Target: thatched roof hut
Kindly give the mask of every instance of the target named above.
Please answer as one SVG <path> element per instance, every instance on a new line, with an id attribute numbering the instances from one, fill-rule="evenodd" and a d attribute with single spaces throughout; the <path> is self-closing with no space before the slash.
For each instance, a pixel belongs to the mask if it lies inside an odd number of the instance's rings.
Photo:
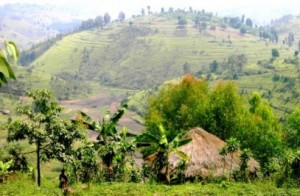
<path id="1" fill-rule="evenodd" d="M 229 154 L 224 157 L 219 154 L 221 148 L 227 144 L 215 135 L 211 134 L 200 128 L 194 128 L 188 132 L 185 138 L 192 138 L 192 141 L 185 145 L 180 147 L 179 149 L 189 155 L 190 160 L 187 164 L 186 176 L 189 177 L 198 176 L 202 177 L 215 176 L 221 176 L 224 172 L 229 174 L 231 162 L 231 157 Z M 232 168 L 233 169 L 239 168 L 240 158 L 239 160 L 240 152 L 233 153 Z M 258 162 L 251 158 L 248 163 L 250 171 L 257 171 L 260 167 Z M 180 159 L 176 154 L 171 154 L 170 159 L 171 168 L 175 168 L 178 163 L 179 163 Z"/>

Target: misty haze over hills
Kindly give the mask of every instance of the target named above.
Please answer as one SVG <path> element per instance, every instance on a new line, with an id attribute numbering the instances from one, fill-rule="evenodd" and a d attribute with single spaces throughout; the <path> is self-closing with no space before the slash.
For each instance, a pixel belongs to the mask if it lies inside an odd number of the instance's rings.
<path id="1" fill-rule="evenodd" d="M 44 0 L 3 0 L 0 4 L 1 5 L 9 3 L 24 3 L 49 4 L 56 5 L 76 14 L 77 17 L 82 19 L 93 18 L 98 15 L 102 15 L 106 12 L 109 12 L 112 18 L 117 18 L 118 13 L 121 11 L 125 12 L 126 18 L 130 18 L 131 16 L 140 14 L 142 8 L 146 8 L 149 4 L 153 12 L 160 12 L 160 10 L 163 6 L 166 10 L 170 7 L 177 9 L 184 9 L 188 10 L 190 6 L 194 9 L 200 10 L 204 9 L 209 12 L 216 13 L 220 16 L 238 16 L 245 15 L 253 20 L 257 25 L 264 25 L 275 19 L 287 14 L 298 15 L 299 13 L 300 2 L 296 0 L 290 0 L 284 1 L 278 0 L 268 1 L 270 0 L 260 1 L 255 0 L 251 1 L 248 0 L 244 1 L 233 0 L 221 1 L 216 0 L 204 1 L 194 1 L 190 0 L 184 1 L 176 1 L 166 0 L 162 1 L 154 0 L 150 1 L 140 0 L 121 1 L 113 0 L 108 2 L 104 1 L 99 1 L 85 0 L 87 1 L 77 0 L 52 1 Z"/>

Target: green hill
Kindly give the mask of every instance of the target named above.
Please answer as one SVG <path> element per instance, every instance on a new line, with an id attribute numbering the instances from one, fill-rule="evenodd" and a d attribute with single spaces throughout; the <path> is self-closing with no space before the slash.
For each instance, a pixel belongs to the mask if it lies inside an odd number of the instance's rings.
<path id="1" fill-rule="evenodd" d="M 141 16 L 122 22 L 114 22 L 102 28 L 96 28 L 70 34 L 58 41 L 48 50 L 23 71 L 21 82 L 30 82 L 33 88 L 50 87 L 57 93 L 60 99 L 69 99 L 79 97 L 86 98 L 88 94 L 95 94 L 105 87 L 113 92 L 116 88 L 123 89 L 123 93 L 128 95 L 143 89 L 147 89 L 162 84 L 164 81 L 180 77 L 186 73 L 191 73 L 200 77 L 204 77 L 212 83 L 219 79 L 234 79 L 238 82 L 243 93 L 248 94 L 255 90 L 261 92 L 264 98 L 268 98 L 275 109 L 283 114 L 292 110 L 298 103 L 297 97 L 299 93 L 297 64 L 284 64 L 284 58 L 293 58 L 293 51 L 283 45 L 265 41 L 259 38 L 255 29 L 247 28 L 252 34 L 241 34 L 239 29 L 232 28 L 224 19 L 205 13 L 174 12 Z M 280 57 L 270 62 L 272 48 L 279 50 Z M 187 20 L 187 25 L 179 25 L 178 17 Z M 218 68 L 213 71 L 210 64 L 215 60 L 218 64 Z M 195 17 L 200 15 L 200 25 L 195 28 Z"/>

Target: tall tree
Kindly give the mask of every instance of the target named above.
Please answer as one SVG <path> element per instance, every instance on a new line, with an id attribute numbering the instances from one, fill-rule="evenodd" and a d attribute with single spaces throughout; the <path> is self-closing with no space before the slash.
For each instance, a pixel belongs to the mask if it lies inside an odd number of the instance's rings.
<path id="1" fill-rule="evenodd" d="M 141 10 L 141 15 L 144 16 L 145 14 L 145 9 L 143 7 Z"/>
<path id="2" fill-rule="evenodd" d="M 264 100 L 260 96 L 257 92 L 253 92 L 253 93 L 249 99 L 249 103 L 250 107 L 249 110 L 250 114 L 246 114 L 245 121 L 244 121 L 238 138 L 241 142 L 243 148 L 250 148 L 253 153 L 255 158 L 260 162 L 263 169 L 273 157 L 280 156 L 282 153 L 282 132 L 278 120 L 274 114 L 270 105 Z"/>
<path id="3" fill-rule="evenodd" d="M 15 76 L 15 75 L 11 67 L 12 65 L 16 63 L 19 57 L 19 52 L 17 47 L 15 43 L 11 41 L 1 40 L 0 41 L 0 88 L 3 84 L 8 82 L 8 79 L 16 79 Z M 5 45 L 3 46 L 5 47 L 1 47 L 1 44 Z"/>
<path id="4" fill-rule="evenodd" d="M 285 137 L 287 144 L 289 147 L 294 148 L 296 149 L 300 147 L 300 108 L 296 108 L 295 111 L 294 111 L 289 115 L 285 124 L 285 130 L 284 128 Z"/>
<path id="5" fill-rule="evenodd" d="M 148 14 L 149 16 L 151 13 L 151 9 L 150 5 L 147 6 Z"/>
<path id="6" fill-rule="evenodd" d="M 273 48 L 271 51 L 272 57 L 275 58 L 279 57 L 279 53 L 278 49 Z"/>
<path id="7" fill-rule="evenodd" d="M 186 75 L 181 82 L 177 84 L 169 85 L 162 87 L 158 94 L 150 98 L 149 107 L 145 119 L 146 126 L 151 130 L 152 129 L 157 130 L 157 124 L 162 124 L 167 130 L 172 132 L 170 134 L 176 131 L 182 130 L 186 130 L 192 128 L 196 126 L 207 127 L 208 122 L 205 120 L 210 119 L 207 117 L 208 97 L 207 98 L 208 90 L 208 84 L 203 80 L 197 79 L 190 75 Z"/>
<path id="8" fill-rule="evenodd" d="M 110 17 L 109 13 L 105 13 L 104 16 L 104 23 L 105 25 L 109 24 L 111 20 L 111 15 Z"/>
<path id="9" fill-rule="evenodd" d="M 247 18 L 246 21 L 246 25 L 252 28 L 253 27 L 253 23 L 251 19 L 249 18 Z"/>
<path id="10" fill-rule="evenodd" d="M 118 17 L 121 22 L 125 20 L 125 13 L 121 11 L 118 16 Z"/>
<path id="11" fill-rule="evenodd" d="M 94 25 L 97 27 L 103 27 L 103 20 L 102 16 L 97 16 L 94 21 Z"/>
<path id="12" fill-rule="evenodd" d="M 27 105 L 18 109 L 18 112 L 25 116 L 20 120 L 16 120 L 11 122 L 8 129 L 8 141 L 27 139 L 30 144 L 35 144 L 36 150 L 35 149 L 37 164 L 37 183 L 39 187 L 41 184 L 41 171 L 40 164 L 43 158 L 45 160 L 54 158 L 64 162 L 73 154 L 72 145 L 75 140 L 84 138 L 83 130 L 78 121 L 71 122 L 70 120 L 63 120 L 59 118 L 60 113 L 62 109 L 54 99 L 54 96 L 52 92 L 45 90 L 36 90 L 27 94 L 32 100 L 31 105 Z"/>
<path id="13" fill-rule="evenodd" d="M 245 110 L 244 99 L 239 94 L 238 88 L 235 82 L 230 81 L 225 82 L 218 82 L 212 91 L 209 96 L 209 108 L 211 121 L 208 126 L 207 130 L 218 136 L 224 140 L 232 137 L 236 137 L 237 133 L 240 128 L 242 117 Z"/>

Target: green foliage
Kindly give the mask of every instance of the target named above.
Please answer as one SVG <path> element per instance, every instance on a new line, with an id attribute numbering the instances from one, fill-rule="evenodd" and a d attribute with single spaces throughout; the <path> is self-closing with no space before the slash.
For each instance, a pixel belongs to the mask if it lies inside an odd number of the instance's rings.
<path id="1" fill-rule="evenodd" d="M 61 72 L 61 73 L 52 78 L 50 84 L 51 88 L 54 92 L 59 100 L 67 100 L 73 97 L 89 94 L 93 91 L 92 90 L 90 86 L 84 79 L 80 74 L 73 74 L 66 72 Z"/>
<path id="2" fill-rule="evenodd" d="M 18 108 L 18 112 L 23 115 L 21 119 L 10 122 L 8 129 L 8 136 L 7 140 L 10 141 L 28 139 L 29 144 L 35 144 L 36 146 L 38 180 L 37 182 L 40 187 L 41 174 L 40 176 L 40 160 L 56 159 L 60 161 L 65 162 L 71 158 L 73 153 L 72 145 L 76 140 L 85 138 L 83 133 L 81 124 L 77 121 L 72 122 L 69 120 L 63 120 L 59 118 L 62 109 L 54 99 L 53 100 L 54 95 L 52 92 L 45 90 L 36 90 L 28 93 L 27 95 L 32 99 L 31 105 L 28 105 Z"/>
<path id="3" fill-rule="evenodd" d="M 169 130 L 166 135 L 171 136 L 182 130 L 187 130 L 194 127 L 201 127 L 210 132 L 225 140 L 235 136 L 241 143 L 241 148 L 250 148 L 254 154 L 254 158 L 258 159 L 263 168 L 273 157 L 279 156 L 282 152 L 282 138 L 281 127 L 270 106 L 265 100 L 262 100 L 258 93 L 254 93 L 249 99 L 249 104 L 239 93 L 237 85 L 233 81 L 220 82 L 210 91 L 206 82 L 189 76 L 185 76 L 182 81 L 175 84 L 170 84 L 163 87 L 156 95 L 151 97 L 149 103 L 145 118 L 145 123 L 148 129 L 153 131 L 156 135 L 155 128 L 155 123 L 160 123 Z"/>
<path id="4" fill-rule="evenodd" d="M 187 25 L 187 21 L 183 16 L 179 16 L 178 19 L 178 24 L 179 28 L 185 28 L 185 25 Z"/>
<path id="5" fill-rule="evenodd" d="M 99 134 L 97 138 L 99 142 L 99 143 L 104 145 L 108 144 L 110 140 L 116 140 L 117 134 L 116 136 L 117 132 L 116 126 L 118 122 L 124 114 L 127 108 L 127 104 L 123 104 L 113 116 L 110 116 L 110 112 L 108 109 L 104 117 L 101 121 L 94 121 L 90 116 L 83 112 L 79 112 L 79 118 L 87 127 L 87 128 L 96 132 Z"/>
<path id="6" fill-rule="evenodd" d="M 89 185 L 80 183 L 74 185 L 70 187 L 72 193 L 70 194 L 87 196 L 92 195 L 97 195 L 101 194 L 106 195 L 148 195 L 201 195 L 265 195 L 299 195 L 300 191 L 299 188 L 279 188 L 275 186 L 273 181 L 263 180 L 264 181 L 259 181 L 247 183 L 243 182 L 222 182 L 202 183 L 204 182 L 196 183 L 188 183 L 180 185 L 168 186 L 160 184 L 142 183 L 139 184 L 135 183 L 114 182 L 102 183 L 90 183 Z M 62 195 L 61 190 L 58 188 L 57 183 L 53 183 L 53 179 L 46 179 L 44 185 L 41 187 L 37 187 L 33 185 L 31 179 L 23 175 L 17 175 L 14 181 L 9 181 L 9 183 L 1 184 L 0 189 L 0 195 L 34 195 L 38 196 L 51 195 Z"/>
<path id="7" fill-rule="evenodd" d="M 171 180 L 172 184 L 182 184 L 186 182 L 186 175 L 185 175 L 187 168 L 187 161 L 183 159 L 182 158 L 178 164 L 175 169 L 175 173 L 172 175 L 172 179 Z"/>
<path id="8" fill-rule="evenodd" d="M 240 168 L 239 170 L 241 179 L 244 181 L 246 181 L 247 180 L 249 176 L 247 175 L 248 171 L 248 162 L 250 159 L 252 155 L 252 153 L 250 149 L 245 149 L 243 150 L 242 151 L 240 157 Z"/>
<path id="9" fill-rule="evenodd" d="M 237 85 L 233 82 L 230 81 L 226 82 L 221 82 L 217 83 L 213 89 L 208 96 L 209 96 L 209 107 L 208 112 L 211 113 L 210 119 L 211 121 L 207 127 L 203 126 L 206 130 L 216 135 L 224 140 L 233 137 L 237 137 L 241 125 L 241 121 L 243 118 L 245 110 L 244 99 L 239 94 Z"/>
<path id="10" fill-rule="evenodd" d="M 243 35 L 247 33 L 247 29 L 245 27 L 241 27 L 240 29 L 240 33 Z"/>
<path id="11" fill-rule="evenodd" d="M 284 126 L 284 130 L 285 138 L 286 142 L 289 147 L 294 148 L 296 149 L 300 147 L 300 108 L 296 108 L 288 117 L 286 122 Z"/>
<path id="12" fill-rule="evenodd" d="M 174 131 L 187 130 L 198 125 L 204 127 L 208 126 L 208 122 L 205 120 L 209 119 L 207 111 L 208 100 L 207 96 L 208 90 L 208 84 L 203 80 L 198 80 L 187 74 L 180 83 L 172 85 L 166 85 L 159 91 L 157 95 L 151 97 L 149 102 L 149 106 L 145 118 L 145 123 L 149 130 L 156 129 L 156 124 L 162 124 L 169 132 L 166 134 L 172 134 Z"/>
<path id="13" fill-rule="evenodd" d="M 0 47 L 0 88 L 3 84 L 8 82 L 8 79 L 16 79 L 15 76 L 15 75 L 11 67 L 12 65 L 16 63 L 19 57 L 19 52 L 17 47 L 15 43 L 11 41 L 7 41 L 3 40 L 4 48 Z"/>
<path id="14" fill-rule="evenodd" d="M 121 182 L 124 176 L 126 161 L 126 154 L 130 152 L 134 152 L 135 148 L 135 140 L 128 140 L 129 137 L 134 137 L 135 135 L 127 132 L 127 129 L 125 128 L 118 132 L 116 128 L 118 122 L 124 114 L 127 108 L 127 104 L 124 104 L 111 118 L 109 110 L 101 121 L 95 121 L 89 116 L 83 112 L 79 112 L 81 121 L 90 129 L 94 131 L 99 133 L 97 140 L 98 140 L 94 145 L 95 150 L 97 151 L 101 158 L 102 162 L 106 167 L 106 179 L 109 181 L 114 180 L 117 176 Z M 116 162 L 116 164 L 113 163 Z"/>
<path id="15" fill-rule="evenodd" d="M 289 188 L 295 186 L 300 186 L 300 152 L 299 150 L 297 151 L 288 151 L 284 154 L 280 160 L 281 170 L 279 171 L 279 175 L 277 179 L 276 183 L 278 187 L 287 187 Z"/>
<path id="16" fill-rule="evenodd" d="M 13 160 L 10 160 L 10 161 L 3 163 L 5 162 L 0 161 L 0 183 L 3 182 L 1 183 L 5 182 L 7 177 L 8 177 L 7 174 L 9 173 L 9 169 L 11 166 L 13 162 Z"/>
<path id="17" fill-rule="evenodd" d="M 273 58 L 275 58 L 279 57 L 279 53 L 278 49 L 273 48 L 271 52 Z"/>
<path id="18" fill-rule="evenodd" d="M 154 131 L 145 131 L 137 138 L 138 146 L 147 146 L 151 149 L 145 155 L 147 160 L 149 161 L 152 168 L 157 177 L 157 181 L 165 181 L 169 184 L 171 180 L 170 178 L 169 159 L 170 154 L 173 152 L 180 157 L 185 160 L 191 159 L 183 152 L 177 149 L 181 146 L 188 143 L 193 139 L 183 139 L 184 132 L 178 132 L 172 137 L 168 136 L 166 131 L 162 125 L 160 124 L 157 131 L 153 132 Z M 165 171 L 163 173 L 162 171 L 165 167 Z"/>
<path id="19" fill-rule="evenodd" d="M 280 156 L 282 152 L 282 132 L 278 120 L 275 116 L 270 106 L 266 101 L 261 99 L 261 98 L 255 91 L 249 99 L 250 107 L 249 111 L 251 112 L 245 117 L 247 118 L 243 126 L 244 131 L 242 132 L 243 136 L 240 137 L 240 141 L 242 141 L 242 146 L 245 148 L 250 148 L 253 153 L 255 158 L 258 159 L 263 169 L 268 163 L 272 157 Z M 251 138 L 251 141 L 247 139 L 247 137 Z"/>
<path id="20" fill-rule="evenodd" d="M 77 182 L 92 182 L 98 180 L 101 176 L 101 172 L 98 165 L 97 160 L 97 154 L 94 148 L 93 144 L 88 143 L 82 146 L 81 146 L 75 150 L 72 159 L 68 161 L 66 166 L 69 178 L 70 183 Z"/>
<path id="21" fill-rule="evenodd" d="M 233 158 L 233 153 L 238 151 L 240 148 L 240 143 L 236 138 L 230 137 L 230 138 L 226 140 L 226 146 L 222 148 L 225 148 L 226 153 L 229 153 L 231 155 L 230 170 L 230 175 L 232 174 L 232 170 Z M 221 152 L 224 155 L 225 154 L 221 148 L 221 150 L 220 154 Z"/>

